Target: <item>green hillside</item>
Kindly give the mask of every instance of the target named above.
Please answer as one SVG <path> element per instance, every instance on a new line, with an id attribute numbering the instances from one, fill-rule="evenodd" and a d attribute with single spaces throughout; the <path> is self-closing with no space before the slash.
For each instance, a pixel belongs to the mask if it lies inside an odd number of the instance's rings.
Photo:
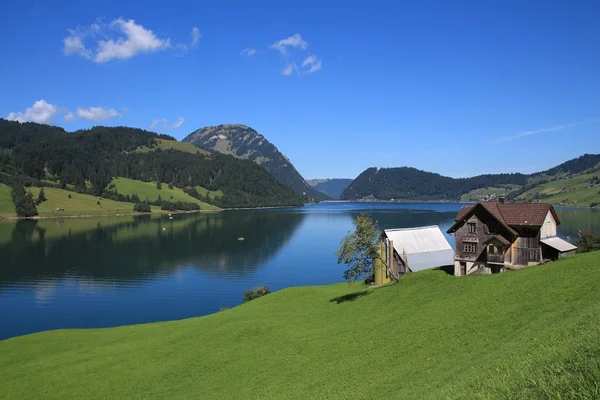
<path id="1" fill-rule="evenodd" d="M 165 150 L 176 150 L 194 154 L 198 154 L 209 155 L 209 152 L 186 142 L 181 142 L 174 140 L 160 139 L 156 139 L 156 143 L 154 147 L 145 146 L 139 147 L 135 152 L 144 152 L 153 151 L 158 149 Z"/>
<path id="2" fill-rule="evenodd" d="M 600 172 L 594 172 L 565 176 L 537 186 L 516 197 L 516 201 L 528 201 L 541 200 L 555 205 L 582 206 L 589 206 L 593 203 L 600 204 Z"/>
<path id="3" fill-rule="evenodd" d="M 600 273 L 600 252 L 595 252 L 564 259 L 553 263 L 497 275 L 453 277 L 440 270 L 413 273 L 398 283 L 374 289 L 345 284 L 285 289 L 222 313 L 186 320 L 104 329 L 51 331 L 0 341 L 0 385 L 5 399 L 44 398 L 85 398 L 322 399 L 392 399 L 461 399 L 598 398 L 600 375 Z"/>
<path id="4" fill-rule="evenodd" d="M 0 218 L 5 217 L 10 217 L 15 216 L 15 209 L 11 195 L 11 189 L 8 185 L 0 183 Z"/>
<path id="5" fill-rule="evenodd" d="M 130 195 L 137 194 L 142 201 L 146 200 L 153 201 L 158 200 L 159 194 L 162 200 L 174 202 L 179 201 L 183 202 L 196 203 L 200 206 L 202 210 L 218 210 L 219 208 L 213 205 L 200 201 L 185 193 L 182 189 L 175 187 L 171 190 L 166 183 L 161 184 L 161 190 L 157 188 L 156 182 L 145 182 L 120 177 L 118 178 L 114 178 L 111 182 L 119 194 Z"/>
<path id="6" fill-rule="evenodd" d="M 133 213 L 133 203 L 115 201 L 85 194 L 78 193 L 56 188 L 45 187 L 44 191 L 47 201 L 37 205 L 37 209 L 40 216 L 66 216 L 89 215 Z M 41 188 L 33 187 L 29 189 L 36 199 Z M 152 212 L 161 212 L 160 207 L 152 206 Z M 57 208 L 63 208 L 65 211 L 56 211 Z"/>

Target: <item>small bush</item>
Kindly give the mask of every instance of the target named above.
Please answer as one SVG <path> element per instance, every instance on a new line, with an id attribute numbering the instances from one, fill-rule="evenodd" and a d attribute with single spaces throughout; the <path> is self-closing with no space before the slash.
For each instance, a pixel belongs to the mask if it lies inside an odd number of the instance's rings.
<path id="1" fill-rule="evenodd" d="M 245 292 L 244 291 L 243 301 L 244 303 L 255 299 L 261 297 L 270 293 L 270 289 L 266 286 L 264 285 L 260 285 L 258 286 L 253 288 Z"/>
<path id="2" fill-rule="evenodd" d="M 600 202 L 592 202 L 590 205 L 590 207 L 596 207 L 600 205 Z"/>
<path id="3" fill-rule="evenodd" d="M 68 198 L 71 199 L 72 198 L 71 194 L 68 194 Z"/>
<path id="4" fill-rule="evenodd" d="M 583 232 L 580 236 L 578 240 L 575 244 L 578 247 L 577 252 L 583 253 L 591 251 L 600 250 L 600 237 L 591 231 L 587 231 Z"/>

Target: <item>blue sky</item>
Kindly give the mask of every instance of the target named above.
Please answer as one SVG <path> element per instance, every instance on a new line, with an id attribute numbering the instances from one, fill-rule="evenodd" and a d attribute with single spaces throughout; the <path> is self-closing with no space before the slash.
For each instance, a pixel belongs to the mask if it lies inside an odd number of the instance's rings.
<path id="1" fill-rule="evenodd" d="M 287 155 L 305 178 L 354 177 L 368 167 L 411 166 L 456 177 L 498 172 L 534 172 L 583 154 L 600 152 L 600 3 L 596 1 L 436 1 L 410 2 L 353 1 L 343 3 L 308 1 L 289 3 L 234 1 L 160 3 L 20 1 L 3 4 L 3 23 L 0 27 L 1 84 L 0 117 L 21 120 L 33 120 L 62 126 L 70 131 L 95 125 L 127 125 L 170 134 L 180 139 L 202 126 L 224 123 L 243 123 L 255 128 Z"/>

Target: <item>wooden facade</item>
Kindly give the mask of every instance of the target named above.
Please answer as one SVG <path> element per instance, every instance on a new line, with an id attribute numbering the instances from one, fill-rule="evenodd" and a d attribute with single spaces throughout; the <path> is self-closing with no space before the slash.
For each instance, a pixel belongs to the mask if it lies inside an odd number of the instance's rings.
<path id="1" fill-rule="evenodd" d="M 474 206 L 463 208 L 456 217 L 456 222 L 447 232 L 454 233 L 455 243 L 455 275 L 467 275 L 473 273 L 492 273 L 501 272 L 507 269 L 538 264 L 545 260 L 544 255 L 554 254 L 549 251 L 543 251 L 543 246 L 540 240 L 547 237 L 556 236 L 556 229 L 559 222 L 552 206 L 548 204 L 506 204 L 501 203 L 479 203 Z"/>

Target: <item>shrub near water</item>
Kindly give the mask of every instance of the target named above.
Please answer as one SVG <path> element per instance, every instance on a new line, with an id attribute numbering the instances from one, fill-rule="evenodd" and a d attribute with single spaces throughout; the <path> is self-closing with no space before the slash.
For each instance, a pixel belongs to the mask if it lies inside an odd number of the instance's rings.
<path id="1" fill-rule="evenodd" d="M 267 286 L 263 285 L 259 285 L 259 286 L 253 288 L 245 292 L 244 293 L 243 301 L 244 303 L 263 296 L 268 294 L 271 292 L 269 288 Z"/>

